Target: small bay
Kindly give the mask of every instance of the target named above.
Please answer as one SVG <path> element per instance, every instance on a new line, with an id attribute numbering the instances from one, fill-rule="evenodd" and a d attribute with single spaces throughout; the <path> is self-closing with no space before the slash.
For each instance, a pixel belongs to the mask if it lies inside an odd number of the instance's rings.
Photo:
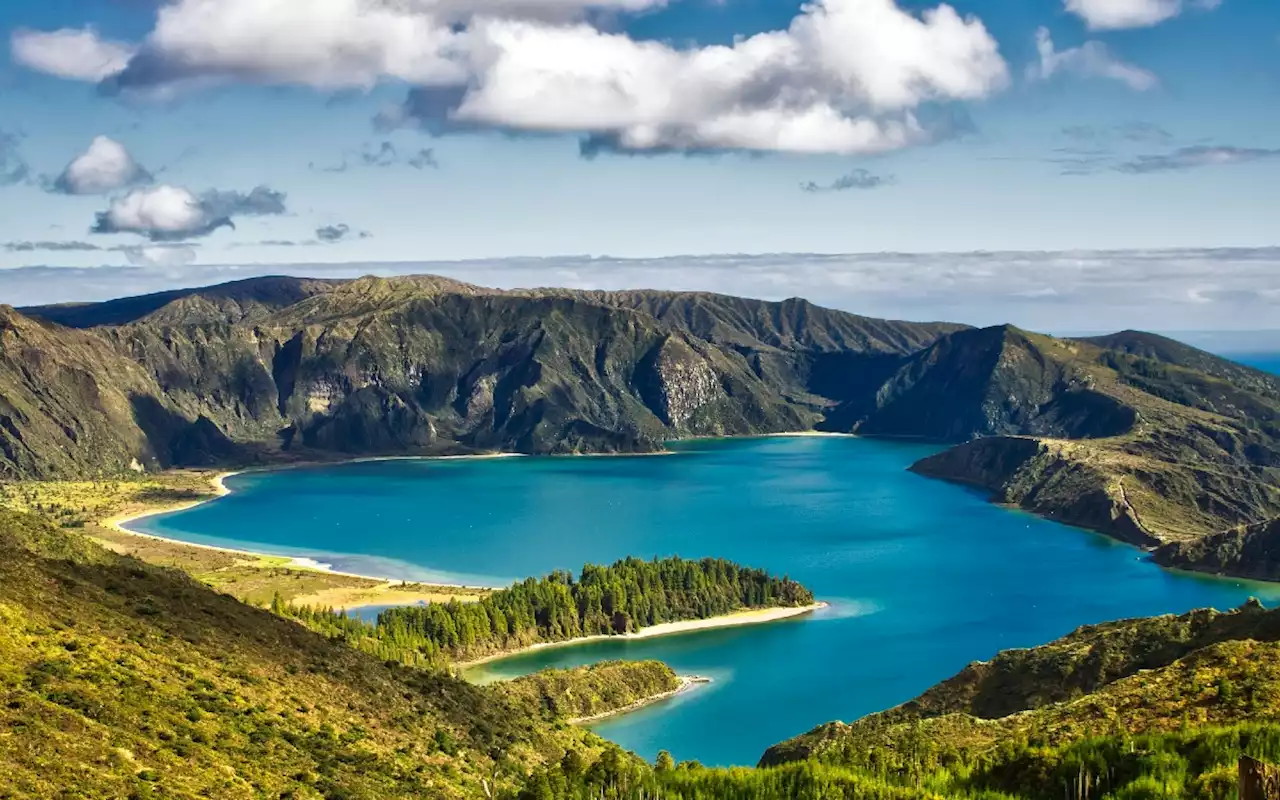
<path id="1" fill-rule="evenodd" d="M 533 652 L 478 667 L 469 677 L 488 680 L 611 658 L 661 658 L 681 673 L 711 676 L 714 683 L 666 702 L 594 725 L 595 731 L 651 759 L 659 749 L 708 764 L 752 764 L 768 745 L 833 719 L 850 719 L 901 703 L 975 659 L 987 659 L 1000 649 L 1041 644 L 1086 623 L 1209 607 L 1232 608 L 1254 594 L 1269 602 L 1280 599 L 1280 587 L 1170 573 L 1151 564 L 1141 552 L 1094 534 L 991 505 L 981 493 L 910 474 L 905 468 L 939 448 L 926 444 L 833 437 L 687 441 L 666 457 L 548 458 L 383 461 L 250 473 L 228 479 L 231 496 L 193 509 L 134 522 L 136 530 L 180 540 L 311 558 L 348 572 L 473 585 L 502 585 L 526 576 L 635 556 L 722 557 L 800 579 L 832 607 L 802 619 L 644 640 L 602 642 Z"/>

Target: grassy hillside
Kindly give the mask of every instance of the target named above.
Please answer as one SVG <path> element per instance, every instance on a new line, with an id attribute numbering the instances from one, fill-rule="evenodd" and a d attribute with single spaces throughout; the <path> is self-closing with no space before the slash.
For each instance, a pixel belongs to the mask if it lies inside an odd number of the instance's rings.
<path id="1" fill-rule="evenodd" d="M 642 704 L 656 697 L 673 694 L 685 685 L 669 666 L 657 661 L 635 662 L 610 661 L 571 669 L 549 669 L 498 684 L 494 687 L 513 699 L 561 718 L 576 720 L 605 715 Z"/>
<path id="2" fill-rule="evenodd" d="M 83 481 L 31 481 L 0 484 L 0 508 L 37 514 L 66 529 L 77 531 L 108 549 L 158 566 L 178 568 L 202 582 L 252 605 L 265 605 L 277 596 L 286 602 L 338 608 L 395 603 L 400 598 L 407 602 L 460 600 L 466 602 L 484 595 L 485 591 L 376 580 L 291 567 L 291 559 L 231 552 L 132 535 L 110 525 L 115 518 L 208 500 L 216 496 L 213 482 L 217 473 L 194 470 Z"/>
<path id="3" fill-rule="evenodd" d="M 1040 800 L 1057 797 L 1121 800 L 1236 800 L 1238 762 L 1244 754 L 1272 764 L 1280 758 L 1280 724 L 1247 722 L 1232 725 L 1193 727 L 1160 734 L 1097 736 L 1062 745 L 1039 745 L 1013 740 L 978 758 L 955 752 L 938 753 L 903 741 L 869 765 L 855 766 L 828 761 L 808 760 L 764 768 L 705 769 L 695 764 L 674 764 L 661 758 L 653 767 L 623 760 L 618 767 L 604 768 L 605 758 L 584 772 L 572 764 L 535 772 L 517 800 L 652 800 L 990 800 Z M 1273 782 L 1280 771 L 1270 770 Z"/>
<path id="4" fill-rule="evenodd" d="M 271 614 L 215 592 L 177 572 L 159 569 L 104 551 L 75 534 L 53 528 L 33 517 L 0 511 L 0 715 L 2 796 L 23 798 L 66 797 L 484 797 L 484 784 L 513 785 L 530 765 L 561 757 L 567 747 L 592 754 L 600 748 L 591 736 L 553 723 L 501 695 L 440 674 L 390 666 Z"/>

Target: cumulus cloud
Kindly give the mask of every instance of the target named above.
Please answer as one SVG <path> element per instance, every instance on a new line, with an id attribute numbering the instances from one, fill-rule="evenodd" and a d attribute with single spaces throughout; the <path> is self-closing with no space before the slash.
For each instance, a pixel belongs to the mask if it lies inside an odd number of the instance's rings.
<path id="1" fill-rule="evenodd" d="M 19 150 L 23 138 L 20 134 L 12 133 L 0 130 L 0 187 L 9 186 L 25 182 L 30 179 L 31 173 L 29 166 Z"/>
<path id="2" fill-rule="evenodd" d="M 1149 27 L 1160 23 L 1179 15 L 1188 7 L 1211 10 L 1221 5 L 1222 0 L 1125 0 L 1065 0 L 1064 4 L 1067 11 L 1081 17 L 1091 29 L 1104 30 Z"/>
<path id="3" fill-rule="evenodd" d="M 1231 146 L 1193 146 L 1179 149 L 1169 153 L 1152 155 L 1141 155 L 1116 167 L 1119 171 L 1131 174 L 1143 174 L 1174 171 L 1182 171 L 1201 167 L 1238 164 L 1280 158 L 1280 149 L 1247 148 Z"/>
<path id="4" fill-rule="evenodd" d="M 787 29 L 764 32 L 723 45 L 683 48 L 602 31 L 591 23 L 591 9 L 635 11 L 664 4 L 659 0 L 318 0 L 308 3 L 262 3 L 257 0 L 177 0 L 160 8 L 155 27 L 124 68 L 104 81 L 105 87 L 125 91 L 221 80 L 304 85 L 326 90 L 368 88 L 388 78 L 419 86 L 404 106 L 381 115 L 383 127 L 412 124 L 438 132 L 477 128 L 603 136 L 625 151 L 732 149 L 736 150 L 841 153 L 870 153 L 900 148 L 932 139 L 918 112 L 932 104 L 985 98 L 1005 86 L 1009 75 L 996 43 L 978 18 L 962 16 L 945 3 L 915 15 L 890 0 L 818 0 L 804 6 Z"/>
<path id="5" fill-rule="evenodd" d="M 877 175 L 865 169 L 859 168 L 837 178 L 829 183 L 821 184 L 812 181 L 801 184 L 802 191 L 812 193 L 835 192 L 853 190 L 868 190 L 880 188 L 894 182 L 894 177 Z"/>
<path id="6" fill-rule="evenodd" d="M 54 181 L 51 188 L 58 192 L 75 195 L 87 195 L 106 194 L 131 186 L 152 181 L 152 175 L 135 161 L 127 149 L 120 143 L 105 136 L 97 136 L 85 152 L 76 157 Z"/>
<path id="7" fill-rule="evenodd" d="M 233 218 L 240 216 L 284 215 L 286 195 L 262 185 L 247 194 L 235 191 L 210 190 L 198 196 L 186 189 L 165 185 L 134 190 L 112 201 L 108 209 L 99 213 L 91 232 L 100 234 L 132 233 L 144 236 L 155 242 L 173 242 L 206 236 L 223 227 L 235 228 Z"/>
<path id="8" fill-rule="evenodd" d="M 136 52 L 130 45 L 103 39 L 93 28 L 80 29 L 64 29 L 48 32 L 19 29 L 11 34 L 11 50 L 14 61 L 30 69 L 66 79 L 96 82 L 109 78 L 124 70 Z"/>
<path id="9" fill-rule="evenodd" d="M 1136 91 L 1147 91 L 1159 85 L 1157 77 L 1151 72 L 1115 58 L 1103 42 L 1089 41 L 1078 47 L 1064 50 L 1057 50 L 1048 29 L 1042 27 L 1036 33 L 1039 62 L 1028 69 L 1028 76 L 1034 80 L 1048 80 L 1060 74 L 1069 73 L 1083 77 L 1116 80 Z"/>
<path id="10" fill-rule="evenodd" d="M 823 0 L 806 7 L 786 31 L 764 32 L 729 45 L 680 50 L 658 42 L 640 42 L 583 25 L 554 27 L 499 20 L 477 22 L 472 34 L 478 39 L 476 80 L 455 107 L 436 109 L 458 124 L 529 131 L 604 134 L 623 150 L 708 149 L 856 154 L 897 149 L 930 139 L 913 110 L 933 100 L 981 99 L 1005 85 L 1007 71 L 996 45 L 979 20 L 962 17 L 945 4 L 916 17 L 899 9 L 891 0 Z"/>

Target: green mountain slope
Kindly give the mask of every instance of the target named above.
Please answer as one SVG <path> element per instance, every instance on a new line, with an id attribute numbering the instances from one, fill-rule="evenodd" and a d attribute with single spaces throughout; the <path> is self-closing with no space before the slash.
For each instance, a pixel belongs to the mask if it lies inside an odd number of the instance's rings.
<path id="1" fill-rule="evenodd" d="M 530 766 L 561 757 L 566 748 L 598 752 L 598 742 L 573 728 L 553 725 L 525 703 L 442 674 L 394 667 L 198 584 L 183 575 L 115 556 L 31 517 L 6 512 L 0 515 L 0 756 L 1 797 L 68 797 L 485 797 L 484 784 L 511 785 Z"/>
<path id="2" fill-rule="evenodd" d="M 826 429 L 844 428 L 871 435 L 911 436 L 951 442 L 1004 434 L 1040 435 L 1067 438 L 1098 438 L 1123 434 L 1135 425 L 1134 410 L 1095 389 L 1089 370 L 1079 363 L 1069 344 L 1007 326 L 954 333 L 904 360 L 884 382 L 843 405 L 823 424 Z"/>
<path id="3" fill-rule="evenodd" d="M 589 293 L 549 290 L 502 292 L 429 276 L 330 282 L 275 278 L 89 305 L 32 309 L 33 314 L 83 328 L 66 331 L 7 310 L 13 334 L 0 342 L 6 359 L 0 374 L 23 413 L 11 415 L 9 437 L 24 444 L 26 457 L 5 459 L 15 477 L 46 477 L 123 469 L 135 459 L 148 469 L 285 453 L 293 455 L 420 453 L 502 449 L 536 453 L 651 451 L 680 436 L 739 434 L 809 429 L 832 401 L 809 390 L 814 360 L 829 353 L 906 354 L 956 327 L 873 321 L 796 302 L 768 303 L 707 295 L 648 293 Z M 87 373 L 95 383 L 87 398 L 68 398 L 68 415 L 58 415 L 21 362 L 37 351 L 55 372 Z M 118 432 L 104 456 L 79 444 L 70 417 L 91 416 L 97 395 L 117 395 L 117 412 L 106 429 Z"/>
<path id="4" fill-rule="evenodd" d="M 1123 353 L 1140 358 L 1197 371 L 1237 385 L 1254 392 L 1280 399 L 1280 377 L 1206 352 L 1166 337 L 1138 331 L 1125 331 L 1105 336 L 1086 338 L 1081 341 L 1106 349 Z"/>
<path id="5" fill-rule="evenodd" d="M 1188 543 L 1241 526 L 1261 526 L 1280 516 L 1280 401 L 1266 391 L 1266 385 L 1246 380 L 1239 384 L 1176 364 L 1075 342 L 1023 335 L 1004 337 L 995 378 L 977 383 L 995 391 L 978 404 L 958 388 L 948 395 L 961 410 L 979 408 L 977 438 L 914 465 L 916 472 L 987 488 L 996 499 L 1148 547 Z M 1220 563 L 1183 557 L 1182 566 L 1280 579 L 1275 570 L 1249 572 L 1229 558 Z M 940 392 L 927 392 L 909 417 L 929 420 L 924 406 Z M 1215 364 L 1221 360 L 1207 354 L 1193 360 L 1181 350 L 1184 360 Z M 975 355 L 957 361 L 961 364 L 984 363 Z M 1214 368 L 1221 374 L 1230 373 L 1229 362 Z M 946 339 L 932 349 L 946 348 Z"/>
<path id="6" fill-rule="evenodd" d="M 210 287 L 175 290 L 96 303 L 75 303 L 21 308 L 23 314 L 74 328 L 87 328 L 106 325 L 119 325 L 137 321 L 185 298 L 198 297 L 209 307 L 221 307 L 224 317 L 236 320 L 263 315 L 339 285 L 339 281 L 284 277 L 265 277 L 248 279 Z"/>

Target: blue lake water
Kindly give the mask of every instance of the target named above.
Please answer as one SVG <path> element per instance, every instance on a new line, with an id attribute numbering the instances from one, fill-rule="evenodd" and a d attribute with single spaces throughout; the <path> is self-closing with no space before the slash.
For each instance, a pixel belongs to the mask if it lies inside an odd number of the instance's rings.
<path id="1" fill-rule="evenodd" d="M 991 505 L 977 492 L 910 474 L 905 468 L 936 448 L 912 443 L 815 437 L 691 442 L 666 457 L 547 458 L 435 461 L 389 461 L 245 474 L 228 481 L 235 493 L 214 503 L 137 523 L 146 532 L 197 542 L 317 558 L 347 571 L 494 586 L 549 570 L 636 556 L 720 556 L 797 577 L 833 606 L 807 619 L 637 641 L 603 643 L 540 651 L 488 665 L 480 679 L 611 658 L 661 658 L 682 673 L 710 675 L 715 682 L 671 701 L 596 725 L 597 732 L 651 759 L 661 749 L 709 764 L 753 764 L 767 746 L 832 719 L 850 719 L 903 702 L 976 659 L 987 659 L 1000 649 L 1041 644 L 1086 623 L 1209 607 L 1232 608 L 1254 594 L 1269 602 L 1280 599 L 1278 588 L 1164 572 L 1143 559 L 1141 552 L 1099 536 Z"/>

